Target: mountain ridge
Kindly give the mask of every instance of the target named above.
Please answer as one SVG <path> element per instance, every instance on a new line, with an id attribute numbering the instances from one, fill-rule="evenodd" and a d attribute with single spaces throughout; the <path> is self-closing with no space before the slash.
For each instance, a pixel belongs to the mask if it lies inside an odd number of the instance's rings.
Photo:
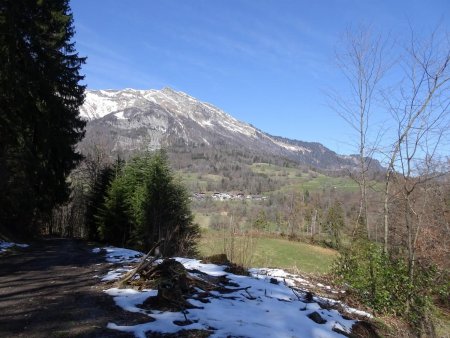
<path id="1" fill-rule="evenodd" d="M 169 148 L 174 145 L 197 146 L 215 146 L 226 145 L 231 148 L 251 150 L 273 156 L 283 157 L 301 164 L 328 170 L 354 169 L 357 164 L 357 156 L 339 155 L 318 142 L 308 142 L 270 135 L 248 123 L 240 121 L 212 104 L 201 101 L 185 93 L 166 87 L 160 90 L 151 89 L 147 90 L 140 90 L 129 88 L 121 90 L 86 90 L 86 99 L 80 110 L 80 115 L 88 121 L 85 143 L 100 136 L 111 152 L 126 152 L 142 150 L 154 150 L 162 147 Z"/>

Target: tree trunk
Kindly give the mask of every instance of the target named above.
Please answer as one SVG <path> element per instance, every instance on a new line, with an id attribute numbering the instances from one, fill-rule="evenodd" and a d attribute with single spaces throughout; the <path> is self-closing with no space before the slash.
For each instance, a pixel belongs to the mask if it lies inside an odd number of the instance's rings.
<path id="1" fill-rule="evenodd" d="M 387 171 L 385 184 L 384 199 L 383 213 L 384 215 L 383 219 L 384 223 L 384 245 L 383 250 L 386 255 L 388 252 L 388 244 L 389 222 L 389 202 L 390 180 L 390 172 L 389 170 Z"/>

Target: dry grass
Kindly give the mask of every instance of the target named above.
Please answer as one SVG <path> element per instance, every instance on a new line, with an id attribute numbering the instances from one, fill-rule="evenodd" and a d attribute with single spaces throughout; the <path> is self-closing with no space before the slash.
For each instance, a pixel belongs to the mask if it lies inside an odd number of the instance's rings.
<path id="1" fill-rule="evenodd" d="M 227 255 L 232 262 L 234 257 L 238 257 L 242 260 L 242 255 L 251 255 L 251 259 L 247 258 L 246 264 L 242 264 L 238 261 L 233 262 L 246 266 L 261 267 L 294 268 L 306 273 L 317 273 L 321 274 L 329 272 L 333 261 L 337 256 L 337 252 L 333 250 L 313 245 L 300 242 L 294 242 L 284 239 L 275 238 L 255 237 L 250 238 L 237 235 L 232 239 L 236 250 L 235 254 L 231 257 L 227 252 Z M 224 243 L 230 242 L 232 238 L 227 238 L 219 231 L 213 231 L 209 230 L 203 232 L 199 247 L 200 251 L 203 256 L 210 256 L 215 254 L 226 253 L 224 250 Z"/>

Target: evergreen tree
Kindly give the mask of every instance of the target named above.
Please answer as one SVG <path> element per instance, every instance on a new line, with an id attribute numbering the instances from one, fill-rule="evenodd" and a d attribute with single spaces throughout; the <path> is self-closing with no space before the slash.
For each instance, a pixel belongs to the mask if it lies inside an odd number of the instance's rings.
<path id="1" fill-rule="evenodd" d="M 336 200 L 333 205 L 328 209 L 325 221 L 327 229 L 331 237 L 331 244 L 334 248 L 339 249 L 341 245 L 341 232 L 345 225 L 344 218 L 344 213 L 341 204 Z"/>
<path id="2" fill-rule="evenodd" d="M 105 203 L 105 199 L 107 191 L 110 185 L 114 174 L 114 170 L 111 166 L 107 166 L 99 170 L 101 171 L 99 173 L 95 178 L 91 190 L 88 196 L 87 206 L 86 211 L 86 226 L 88 238 L 94 240 L 99 240 L 100 238 L 97 221 L 95 215 L 98 214 L 102 207 Z"/>
<path id="3" fill-rule="evenodd" d="M 108 189 L 103 207 L 99 209 L 96 217 L 101 239 L 116 245 L 128 245 L 143 250 L 148 250 L 161 239 L 166 239 L 160 249 L 162 254 L 167 256 L 176 254 L 189 255 L 195 254 L 195 242 L 199 235 L 198 226 L 193 223 L 193 217 L 189 207 L 189 198 L 186 190 L 180 183 L 175 180 L 164 152 L 159 152 L 152 156 L 148 155 L 132 159 L 115 178 Z"/>
<path id="4" fill-rule="evenodd" d="M 258 230 L 264 231 L 265 230 L 269 227 L 269 224 L 266 213 L 264 210 L 260 210 L 255 221 L 253 223 L 253 227 L 257 229 Z"/>
<path id="5" fill-rule="evenodd" d="M 74 34 L 72 15 L 67 0 L 3 0 L 0 5 L 0 187 L 0 229 L 19 234 L 29 233 L 48 214 L 56 204 L 61 203 L 68 198 L 69 191 L 66 177 L 82 157 L 75 150 L 75 145 L 83 138 L 85 122 L 80 119 L 78 109 L 84 98 L 84 86 L 78 83 L 84 78 L 80 75 L 80 68 L 85 59 L 78 56 L 72 39 Z"/>
<path id="6" fill-rule="evenodd" d="M 101 239 L 111 244 L 124 247 L 125 246 L 130 245 L 130 240 L 133 224 L 130 218 L 130 208 L 127 200 L 125 188 L 126 181 L 121 177 L 117 177 L 111 184 L 108 190 L 103 207 L 98 209 L 98 212 L 96 216 L 97 220 L 99 234 Z"/>
<path id="7" fill-rule="evenodd" d="M 162 254 L 168 256 L 177 254 L 192 255 L 195 253 L 195 242 L 199 235 L 198 226 L 193 223 L 193 216 L 189 207 L 189 198 L 186 190 L 180 183 L 174 180 L 174 176 L 169 166 L 168 160 L 165 152 L 162 151 L 154 155 L 151 165 L 150 174 L 146 183 L 145 195 L 143 208 L 144 214 L 143 220 L 139 225 L 136 230 L 137 237 L 143 239 L 143 247 L 148 250 L 154 243 L 163 238 L 167 240 L 163 242 L 162 249 Z"/>

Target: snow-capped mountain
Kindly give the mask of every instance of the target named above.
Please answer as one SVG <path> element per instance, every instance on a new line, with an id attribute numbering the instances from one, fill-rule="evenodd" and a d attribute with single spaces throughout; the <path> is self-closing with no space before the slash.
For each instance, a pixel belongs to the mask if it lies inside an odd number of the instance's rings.
<path id="1" fill-rule="evenodd" d="M 202 102 L 182 92 L 176 91 L 169 88 L 165 88 L 161 90 L 138 90 L 132 89 L 87 91 L 85 102 L 80 110 L 81 116 L 88 120 L 85 143 L 94 138 L 98 141 L 100 137 L 102 144 L 107 144 L 111 151 L 153 150 L 163 147 L 169 148 L 174 145 L 197 146 L 210 146 L 219 147 L 223 145 L 242 150 L 250 150 L 268 155 L 285 157 L 300 163 L 314 166 L 325 169 L 338 169 L 346 167 L 354 167 L 356 162 L 354 157 L 339 156 L 319 143 L 303 142 L 270 135 L 258 129 L 247 123 L 239 121 L 211 104 Z"/>

